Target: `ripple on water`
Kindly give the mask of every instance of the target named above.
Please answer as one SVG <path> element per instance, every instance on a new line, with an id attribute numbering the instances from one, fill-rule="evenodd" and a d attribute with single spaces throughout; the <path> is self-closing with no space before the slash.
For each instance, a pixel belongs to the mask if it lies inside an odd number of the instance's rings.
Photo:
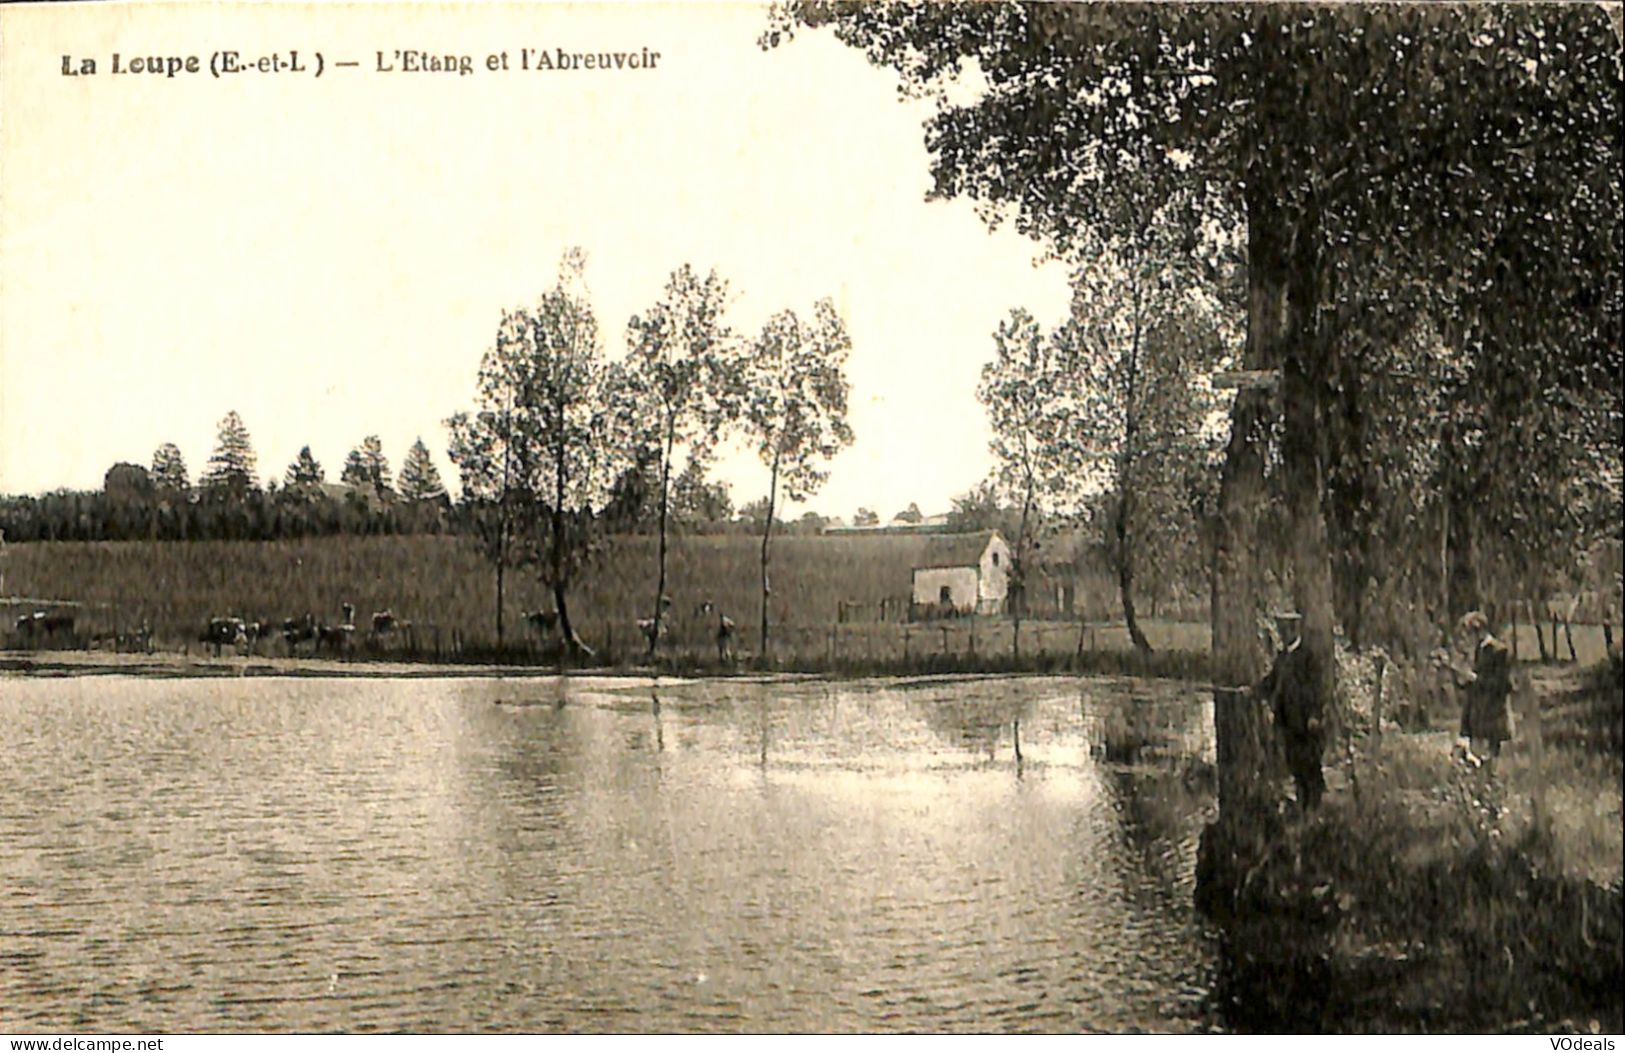
<path id="1" fill-rule="evenodd" d="M 450 1031 L 975 1031 L 1184 1030 L 1196 1027 L 1212 953 L 1185 911 L 1202 802 L 1150 764 L 1129 773 L 1097 763 L 1092 742 L 1111 707 L 1137 704 L 1119 681 L 1097 695 L 1074 681 L 970 681 L 905 689 L 887 685 L 686 684 L 662 691 L 658 712 L 629 685 L 571 684 L 562 708 L 554 681 L 97 681 L 7 680 L 0 726 L 0 820 L 13 835 L 0 844 L 0 1012 L 37 1030 Z M 1170 695 L 1155 710 L 1170 753 L 1209 749 L 1202 711 Z M 1020 719 L 1024 766 L 1014 765 L 1010 720 Z M 535 696 L 547 706 L 491 706 L 493 699 Z"/>

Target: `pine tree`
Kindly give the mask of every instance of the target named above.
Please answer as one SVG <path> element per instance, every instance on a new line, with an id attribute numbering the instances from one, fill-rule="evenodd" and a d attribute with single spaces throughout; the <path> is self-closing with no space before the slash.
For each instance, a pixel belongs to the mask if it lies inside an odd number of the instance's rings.
<path id="1" fill-rule="evenodd" d="M 325 473 L 321 464 L 314 458 L 308 445 L 302 447 L 296 459 L 288 465 L 284 478 L 284 487 L 291 490 L 298 489 L 310 489 L 321 486 L 325 481 Z"/>
<path id="2" fill-rule="evenodd" d="M 445 489 L 427 448 L 420 436 L 410 449 L 403 464 L 399 484 L 401 495 L 405 500 L 414 502 L 437 500 L 445 496 Z"/>
<path id="3" fill-rule="evenodd" d="M 341 472 L 341 482 L 348 486 L 358 488 L 369 488 L 371 484 L 364 455 L 359 447 L 353 449 L 347 454 L 344 466 Z"/>
<path id="4" fill-rule="evenodd" d="M 155 450 L 152 461 L 151 476 L 154 483 L 160 490 L 186 491 L 190 485 L 185 461 L 178 447 L 172 443 L 164 443 Z"/>
<path id="5" fill-rule="evenodd" d="M 255 457 L 247 429 L 234 409 L 219 423 L 217 445 L 200 482 L 203 489 L 240 495 L 257 488 Z"/>
<path id="6" fill-rule="evenodd" d="M 377 435 L 370 435 L 363 440 L 360 446 L 351 450 L 347 456 L 341 479 L 345 484 L 364 489 L 371 489 L 380 499 L 393 497 L 393 482 L 387 459 L 383 453 L 381 441 Z"/>

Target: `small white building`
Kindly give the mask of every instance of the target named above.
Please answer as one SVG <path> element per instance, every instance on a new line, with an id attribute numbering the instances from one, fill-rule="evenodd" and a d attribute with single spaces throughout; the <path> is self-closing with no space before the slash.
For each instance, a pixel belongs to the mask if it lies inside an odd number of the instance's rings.
<path id="1" fill-rule="evenodd" d="M 1003 611 L 1008 591 L 1011 549 L 996 530 L 977 533 L 937 535 L 929 538 L 921 562 L 913 569 L 911 601 L 918 606 L 934 605 L 940 611 L 950 607 L 959 612 L 992 615 Z"/>

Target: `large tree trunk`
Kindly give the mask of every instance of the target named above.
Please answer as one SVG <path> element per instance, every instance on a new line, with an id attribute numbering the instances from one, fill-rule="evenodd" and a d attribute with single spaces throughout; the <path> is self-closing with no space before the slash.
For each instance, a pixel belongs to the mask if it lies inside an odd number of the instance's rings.
<path id="1" fill-rule="evenodd" d="M 1262 676 L 1264 657 L 1255 622 L 1262 591 L 1258 552 L 1260 519 L 1266 500 L 1263 464 L 1272 413 L 1268 396 L 1256 390 L 1240 392 L 1231 411 L 1231 433 L 1221 478 L 1212 557 L 1210 610 L 1214 719 L 1219 809 L 1217 821 L 1204 829 L 1199 846 L 1195 894 L 1198 907 L 1222 918 L 1232 911 L 1243 873 L 1255 862 L 1272 830 L 1274 811 L 1265 776 L 1269 762 L 1265 708 L 1247 689 Z"/>
<path id="2" fill-rule="evenodd" d="M 1260 612 L 1260 575 L 1254 556 L 1260 542 L 1258 526 L 1265 499 L 1263 457 L 1273 411 L 1265 392 L 1243 391 L 1232 409 L 1232 430 L 1220 487 L 1220 515 L 1213 580 L 1212 643 L 1220 813 L 1217 823 L 1205 830 L 1198 858 L 1197 900 L 1205 909 L 1222 914 L 1231 908 L 1245 870 L 1258 860 L 1277 820 L 1271 797 L 1263 706 L 1255 694 L 1232 689 L 1257 682 L 1264 664 L 1254 620 Z M 1246 368 L 1279 370 L 1284 432 L 1281 449 L 1294 597 L 1303 618 L 1303 646 L 1321 673 L 1317 686 L 1322 712 L 1329 712 L 1333 686 L 1331 577 L 1322 494 L 1320 393 L 1325 390 L 1324 355 L 1313 330 L 1319 262 L 1304 249 L 1314 237 L 1306 219 L 1288 212 L 1262 188 L 1262 179 L 1250 178 L 1246 189 L 1249 239 Z"/>
<path id="3" fill-rule="evenodd" d="M 1322 709 L 1329 712 L 1333 686 L 1331 578 L 1322 495 L 1320 394 L 1325 388 L 1323 348 L 1313 339 L 1317 260 L 1308 252 L 1292 248 L 1309 244 L 1314 231 L 1295 228 L 1294 220 L 1259 188 L 1259 181 L 1250 181 L 1247 192 L 1249 239 L 1246 367 L 1279 370 L 1284 431 L 1282 455 L 1294 597 L 1303 618 L 1303 639 L 1322 674 L 1318 687 Z M 1232 411 L 1232 430 L 1220 491 L 1220 515 L 1213 580 L 1212 645 L 1215 685 L 1225 689 L 1255 682 L 1262 671 L 1262 650 L 1257 639 L 1255 618 L 1260 611 L 1259 571 L 1252 558 L 1259 544 L 1258 526 L 1264 500 L 1263 451 L 1272 411 L 1266 393 L 1241 392 Z M 1222 825 L 1254 821 L 1266 766 L 1261 706 L 1253 697 L 1220 689 L 1215 696 L 1215 726 Z"/>
<path id="4" fill-rule="evenodd" d="M 1334 618 L 1330 560 L 1324 512 L 1321 446 L 1323 435 L 1318 393 L 1323 389 L 1316 362 L 1320 349 L 1309 342 L 1287 353 L 1282 369 L 1283 421 L 1282 456 L 1295 601 L 1303 618 L 1303 645 L 1312 657 L 1313 667 L 1320 672 L 1318 711 L 1331 715 L 1335 672 L 1333 636 Z"/>
<path id="5" fill-rule="evenodd" d="M 1447 625 L 1452 626 L 1460 616 L 1470 611 L 1482 609 L 1483 596 L 1478 567 L 1478 549 L 1473 502 L 1477 499 L 1470 495 L 1457 492 L 1450 495 L 1453 506 L 1449 515 L 1450 537 L 1449 583 L 1447 593 L 1451 600 L 1445 614 Z"/>
<path id="6" fill-rule="evenodd" d="M 1266 500 L 1263 466 L 1271 410 L 1267 393 L 1245 391 L 1238 395 L 1231 414 L 1231 433 L 1221 477 L 1211 580 L 1212 677 L 1215 684 L 1215 733 L 1221 820 L 1244 816 L 1257 793 L 1266 760 L 1264 708 L 1250 696 L 1226 689 L 1247 687 L 1263 675 L 1265 655 L 1257 633 L 1256 617 L 1261 605 L 1261 570 L 1258 563 L 1260 519 Z"/>

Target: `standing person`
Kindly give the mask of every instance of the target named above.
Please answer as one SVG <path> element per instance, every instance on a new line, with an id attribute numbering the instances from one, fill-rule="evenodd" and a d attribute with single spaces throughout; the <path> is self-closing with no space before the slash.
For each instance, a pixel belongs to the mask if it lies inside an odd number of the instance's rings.
<path id="1" fill-rule="evenodd" d="M 1487 616 L 1475 610 L 1463 616 L 1459 625 L 1460 636 L 1465 641 L 1473 642 L 1473 665 L 1462 677 L 1462 712 L 1459 744 L 1469 747 L 1467 757 L 1472 764 L 1498 757 L 1502 742 L 1512 738 L 1509 699 L 1511 688 L 1511 660 L 1509 646 L 1489 633 Z"/>
<path id="2" fill-rule="evenodd" d="M 1256 689 L 1258 696 L 1270 704 L 1282 742 L 1285 759 L 1295 781 L 1300 808 L 1307 813 L 1317 807 L 1325 788 L 1321 762 L 1324 744 L 1324 715 L 1318 689 L 1318 671 L 1310 650 L 1304 647 L 1301 632 L 1301 615 L 1294 613 L 1276 614 L 1276 624 L 1282 646 L 1265 678 Z"/>

